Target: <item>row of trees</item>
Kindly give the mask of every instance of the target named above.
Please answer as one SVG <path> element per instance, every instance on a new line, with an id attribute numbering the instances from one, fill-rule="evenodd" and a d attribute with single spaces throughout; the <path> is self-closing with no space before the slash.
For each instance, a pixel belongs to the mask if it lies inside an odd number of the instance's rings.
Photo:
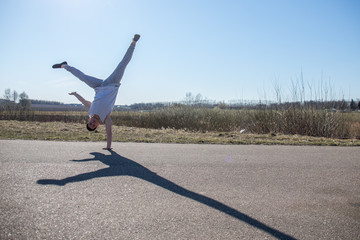
<path id="1" fill-rule="evenodd" d="M 354 111 L 359 110 L 360 110 L 360 100 L 357 105 L 356 102 L 352 99 L 350 103 L 350 109 Z"/>
<path id="2" fill-rule="evenodd" d="M 353 111 L 360 110 L 360 102 L 355 102 L 352 98 L 351 102 L 341 101 L 305 101 L 301 102 L 297 101 L 293 102 L 277 102 L 279 103 L 272 102 L 238 101 L 233 101 L 228 103 L 209 100 L 200 94 L 194 95 L 190 92 L 188 92 L 183 100 L 179 102 L 153 103 L 138 103 L 130 105 L 116 106 L 114 110 L 131 110 L 135 111 L 142 110 L 151 110 L 169 107 L 172 105 L 183 105 L 207 108 L 213 108 L 215 107 L 231 109 L 240 109 L 244 108 L 253 109 L 257 109 L 267 107 L 278 109 L 285 109 L 296 106 L 297 107 L 303 106 L 318 109 L 322 109 L 351 110 Z M 65 105 L 64 103 L 51 101 L 35 100 L 30 100 L 28 95 L 24 92 L 18 94 L 17 91 L 11 91 L 11 89 L 6 89 L 3 97 L 7 106 L 12 108 L 19 107 L 26 110 L 30 109 L 32 104 L 57 105 Z M 79 104 L 65 104 L 70 107 L 78 107 Z"/>
<path id="3" fill-rule="evenodd" d="M 28 95 L 24 92 L 18 94 L 16 90 L 12 91 L 10 90 L 12 89 L 6 89 L 3 98 L 4 96 L 5 101 L 9 104 L 15 105 L 27 110 L 31 108 L 31 102 Z"/>

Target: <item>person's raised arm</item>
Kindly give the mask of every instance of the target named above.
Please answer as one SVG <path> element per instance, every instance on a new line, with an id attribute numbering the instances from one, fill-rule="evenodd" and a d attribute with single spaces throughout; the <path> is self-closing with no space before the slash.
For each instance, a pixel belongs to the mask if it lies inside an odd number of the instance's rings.
<path id="1" fill-rule="evenodd" d="M 71 92 L 71 93 L 68 94 L 71 95 L 72 95 L 76 97 L 87 109 L 88 110 L 90 109 L 91 103 L 90 101 L 85 100 L 82 96 L 75 92 Z"/>

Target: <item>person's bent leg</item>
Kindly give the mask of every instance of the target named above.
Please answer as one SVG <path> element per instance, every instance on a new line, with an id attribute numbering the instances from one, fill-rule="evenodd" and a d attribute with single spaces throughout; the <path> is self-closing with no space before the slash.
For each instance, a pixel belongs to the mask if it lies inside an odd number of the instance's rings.
<path id="1" fill-rule="evenodd" d="M 83 73 L 79 70 L 66 64 L 66 65 L 61 66 L 71 73 L 76 77 L 87 84 L 89 86 L 92 88 L 95 88 L 99 86 L 103 83 L 103 80 L 90 76 L 87 75 Z"/>
<path id="2" fill-rule="evenodd" d="M 135 47 L 135 42 L 133 42 L 129 47 L 122 60 L 118 65 L 112 74 L 104 81 L 103 85 L 116 84 L 120 84 L 120 82 L 124 73 L 126 67 L 130 61 L 132 57 Z"/>

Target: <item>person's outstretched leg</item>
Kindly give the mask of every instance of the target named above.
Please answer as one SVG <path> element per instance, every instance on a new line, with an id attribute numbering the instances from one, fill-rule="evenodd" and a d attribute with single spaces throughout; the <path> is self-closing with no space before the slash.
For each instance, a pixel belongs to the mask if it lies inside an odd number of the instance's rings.
<path id="1" fill-rule="evenodd" d="M 132 57 L 135 47 L 136 43 L 140 37 L 140 35 L 135 35 L 132 42 L 124 56 L 122 60 L 118 65 L 112 74 L 104 81 L 103 86 L 111 84 L 119 84 L 121 80 L 124 73 L 125 69 L 127 65 L 130 61 Z"/>
<path id="2" fill-rule="evenodd" d="M 100 86 L 103 82 L 103 80 L 90 76 L 87 75 L 83 73 L 79 70 L 66 64 L 67 65 L 63 65 L 63 69 L 64 68 L 71 73 L 76 77 L 87 84 L 89 86 L 92 88 L 95 88 Z"/>
<path id="3" fill-rule="evenodd" d="M 92 88 L 95 88 L 99 86 L 103 83 L 103 80 L 93 77 L 86 75 L 79 70 L 75 68 L 68 65 L 67 62 L 62 62 L 64 63 L 61 63 L 53 65 L 53 68 L 63 68 L 70 72 L 71 73 L 76 77 L 87 84 L 89 86 Z"/>

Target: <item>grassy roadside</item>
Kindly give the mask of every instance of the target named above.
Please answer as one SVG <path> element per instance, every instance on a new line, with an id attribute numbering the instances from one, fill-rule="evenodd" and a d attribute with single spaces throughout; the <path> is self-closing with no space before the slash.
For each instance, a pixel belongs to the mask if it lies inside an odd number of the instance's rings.
<path id="1" fill-rule="evenodd" d="M 337 139 L 317 137 L 312 137 L 295 135 L 263 134 L 254 134 L 235 132 L 198 132 L 170 129 L 150 129 L 119 126 L 113 126 L 113 142 L 141 142 L 158 143 L 213 144 L 250 144 L 281 145 L 305 145 L 328 146 L 360 146 L 360 139 Z M 96 133 L 91 133 L 86 130 L 84 124 L 75 123 L 53 122 L 35 122 L 8 120 L 0 120 L 0 139 L 16 139 L 39 140 L 70 141 L 106 141 L 106 135 L 104 126 L 100 126 Z"/>

